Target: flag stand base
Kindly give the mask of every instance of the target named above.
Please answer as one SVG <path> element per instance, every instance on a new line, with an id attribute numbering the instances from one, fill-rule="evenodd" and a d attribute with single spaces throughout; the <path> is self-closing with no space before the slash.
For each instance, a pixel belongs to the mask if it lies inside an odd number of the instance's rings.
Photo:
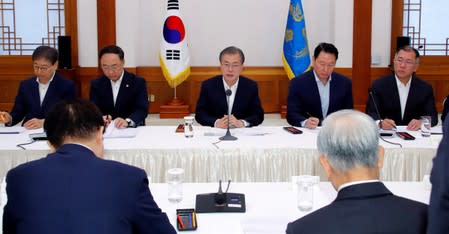
<path id="1" fill-rule="evenodd" d="M 166 105 L 161 105 L 160 108 L 160 117 L 161 119 L 170 118 L 182 118 L 186 116 L 190 115 L 189 109 L 189 105 L 185 105 L 183 101 L 179 99 L 175 98 L 174 98 Z"/>

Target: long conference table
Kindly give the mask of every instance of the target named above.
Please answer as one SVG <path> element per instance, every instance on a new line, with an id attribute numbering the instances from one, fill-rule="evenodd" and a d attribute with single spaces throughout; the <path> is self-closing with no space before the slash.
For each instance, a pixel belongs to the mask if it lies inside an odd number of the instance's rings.
<path id="1" fill-rule="evenodd" d="M 243 183 L 231 184 L 229 192 L 238 193 L 244 193 L 246 201 L 246 213 L 205 213 L 197 214 L 198 228 L 195 233 L 214 234 L 275 234 L 284 233 L 288 223 L 293 221 L 318 209 L 331 203 L 335 198 L 337 193 L 329 182 L 322 182 L 314 186 L 313 199 L 314 199 L 313 210 L 306 212 L 302 212 L 297 208 L 296 193 L 291 183 Z M 180 204 L 174 205 L 169 203 L 167 199 L 167 184 L 150 184 L 149 186 L 154 198 L 163 211 L 166 212 L 172 225 L 176 225 L 175 215 L 176 208 L 195 208 L 195 202 L 196 194 L 216 192 L 218 187 L 217 183 L 194 183 L 194 184 L 184 184 L 184 197 Z M 430 197 L 430 184 L 425 182 L 386 182 L 385 185 L 396 195 L 404 197 L 424 203 L 428 204 Z"/>
<path id="2" fill-rule="evenodd" d="M 206 127 L 194 126 L 194 138 L 185 138 L 183 133 L 175 133 L 176 126 L 147 126 L 137 128 L 135 137 L 112 138 L 104 138 L 105 152 L 104 158 L 118 161 L 137 166 L 144 169 L 155 183 L 165 182 L 166 170 L 175 167 L 185 168 L 185 182 L 213 182 L 231 179 L 236 182 L 285 182 L 291 180 L 291 176 L 307 174 L 320 176 L 322 181 L 327 179 L 319 163 L 316 140 L 319 129 L 311 130 L 302 128 L 303 134 L 294 135 L 289 133 L 278 126 L 267 126 L 239 129 L 232 129 L 230 133 L 239 138 L 235 141 L 219 141 L 219 137 L 225 134 L 225 130 Z M 386 181 L 420 181 L 424 175 L 429 174 L 432 167 L 432 160 L 442 136 L 434 135 L 428 138 L 424 138 L 417 132 L 409 132 L 417 138 L 413 141 L 406 141 L 396 137 L 386 137 L 389 141 L 401 144 L 403 148 L 381 141 L 386 150 L 384 166 L 381 172 L 381 180 Z M 8 170 L 22 163 L 43 157 L 50 151 L 46 141 L 39 141 L 23 146 L 26 150 L 21 149 L 15 145 L 31 141 L 28 134 L 43 131 L 39 130 L 26 130 L 17 134 L 0 134 L 0 177 L 5 176 Z"/>
<path id="3" fill-rule="evenodd" d="M 297 210 L 296 193 L 292 183 L 270 183 L 231 183 L 229 192 L 236 193 L 244 193 L 246 201 L 246 213 L 197 213 L 197 219 L 198 229 L 193 233 L 202 234 L 273 234 L 284 233 L 288 222 L 293 221 L 330 203 L 336 198 L 336 192 L 329 182 L 322 182 L 315 185 L 313 191 L 313 198 L 314 202 L 312 211 L 304 212 Z M 172 225 L 176 228 L 176 209 L 191 208 L 195 208 L 195 202 L 196 194 L 216 192 L 218 187 L 217 183 L 187 183 L 183 185 L 183 200 L 178 204 L 172 204 L 167 201 L 167 184 L 163 183 L 150 183 L 149 186 L 152 194 L 159 207 L 167 214 Z M 428 204 L 430 196 L 430 184 L 425 182 L 385 182 L 385 185 L 396 195 L 404 197 L 424 203 Z M 7 201 L 4 181 L 1 186 L 0 199 L 0 207 L 3 207 Z M 0 218 L 4 210 L 0 209 Z"/>

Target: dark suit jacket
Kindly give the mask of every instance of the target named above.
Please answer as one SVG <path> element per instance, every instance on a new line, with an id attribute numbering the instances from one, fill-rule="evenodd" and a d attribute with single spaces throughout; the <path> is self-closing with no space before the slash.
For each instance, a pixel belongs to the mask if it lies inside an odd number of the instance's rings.
<path id="1" fill-rule="evenodd" d="M 430 179 L 432 184 L 432 188 L 429 208 L 428 233 L 432 234 L 449 233 L 449 224 L 448 220 L 449 214 L 449 172 L 448 168 L 449 162 L 449 119 L 446 119 L 443 126 L 443 137 L 438 148 L 436 157 L 433 160 L 433 166 Z"/>
<path id="2" fill-rule="evenodd" d="M 36 82 L 37 77 L 33 77 L 26 80 L 21 81 L 20 84 L 13 108 L 10 114 L 12 118 L 12 125 L 15 125 L 23 120 L 22 124 L 33 118 L 45 119 L 47 113 L 54 105 L 60 101 L 68 99 L 72 99 L 76 97 L 76 90 L 74 82 L 63 77 L 57 74 L 55 74 L 47 90 L 41 107 L 39 93 L 39 87 L 37 81 Z"/>
<path id="3" fill-rule="evenodd" d="M 444 104 L 443 111 L 441 117 L 442 122 L 444 122 L 446 116 L 449 111 L 449 95 L 448 95 L 445 100 L 443 104 Z"/>
<path id="4" fill-rule="evenodd" d="M 215 121 L 228 113 L 227 99 L 224 88 L 223 79 L 221 75 L 219 75 L 204 81 L 202 83 L 200 94 L 197 102 L 195 119 L 199 124 L 207 126 L 214 126 Z M 240 75 L 238 85 L 231 113 L 238 119 L 242 119 L 249 123 L 252 126 L 256 126 L 262 123 L 264 119 L 264 112 L 261 105 L 258 93 L 258 88 L 257 83 Z"/>
<path id="5" fill-rule="evenodd" d="M 105 75 L 91 82 L 90 93 L 90 100 L 97 105 L 104 115 L 111 115 L 113 119 L 120 117 L 124 119 L 129 118 L 134 121 L 138 125 L 145 125 L 145 119 L 148 114 L 148 98 L 146 82 L 144 79 L 126 71 L 124 71 L 123 79 L 119 89 L 119 93 L 118 93 L 115 106 L 114 105 L 112 89 L 110 81 Z"/>
<path id="6" fill-rule="evenodd" d="M 286 117 L 289 124 L 295 126 L 301 126 L 301 122 L 312 116 L 320 119 L 320 126 L 323 119 L 321 107 L 321 102 L 318 89 L 313 71 L 311 70 L 295 78 L 290 81 L 287 108 L 287 115 Z M 353 105 L 352 84 L 351 80 L 335 72 L 331 74 L 330 88 L 329 107 L 327 113 L 327 115 L 342 109 L 353 109 Z"/>
<path id="7" fill-rule="evenodd" d="M 80 234 L 115 234 L 148 233 L 176 233 L 165 214 L 158 207 L 149 191 L 147 175 L 143 170 L 117 162 L 101 159 L 95 156 L 92 151 L 83 146 L 75 144 L 67 144 L 45 158 L 23 164 L 9 171 L 6 177 L 8 201 L 4 209 L 3 224 L 4 233 L 11 233 Z"/>
<path id="8" fill-rule="evenodd" d="M 381 182 L 373 182 L 346 187 L 339 191 L 336 200 L 329 205 L 322 208 L 293 222 L 288 224 L 286 234 L 315 233 L 319 234 L 332 233 L 339 233 L 343 234 L 352 233 L 405 233 L 409 234 L 418 233 L 425 233 L 427 220 L 427 205 L 404 198 L 393 195 Z"/>
<path id="9" fill-rule="evenodd" d="M 377 79 L 374 81 L 371 88 L 373 96 L 379 110 L 382 119 L 387 118 L 394 120 L 397 125 L 407 125 L 413 119 L 420 119 L 421 116 L 431 116 L 432 120 L 432 126 L 435 126 L 438 122 L 434 96 L 432 86 L 414 75 L 411 81 L 410 88 L 406 104 L 403 118 L 401 118 L 401 112 L 399 95 L 396 80 L 394 74 Z M 379 118 L 372 99 L 369 95 L 366 107 L 366 113 L 376 120 L 380 119 Z"/>

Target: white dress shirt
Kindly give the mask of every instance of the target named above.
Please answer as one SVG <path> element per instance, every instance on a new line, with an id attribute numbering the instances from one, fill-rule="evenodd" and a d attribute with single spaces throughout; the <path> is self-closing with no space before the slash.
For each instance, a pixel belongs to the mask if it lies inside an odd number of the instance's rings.
<path id="1" fill-rule="evenodd" d="M 223 77 L 223 79 L 224 89 L 226 93 L 226 90 L 230 89 L 232 93 L 231 94 L 229 97 L 228 110 L 228 114 L 232 114 L 232 109 L 235 98 L 236 92 L 238 85 L 239 80 L 238 78 L 236 82 L 232 87 L 228 86 L 224 79 Z"/>
<path id="2" fill-rule="evenodd" d="M 54 77 L 55 73 L 53 73 L 52 78 L 45 84 L 40 82 L 39 78 L 37 76 L 36 81 L 38 84 L 39 90 L 40 102 L 41 107 L 43 102 L 43 101 L 47 92 L 48 88 Z"/>
<path id="3" fill-rule="evenodd" d="M 319 79 L 315 72 L 316 71 L 313 71 L 315 79 L 318 89 L 320 98 L 321 106 L 322 113 L 323 119 L 327 116 L 328 108 L 329 108 L 330 96 L 330 83 L 332 79 L 331 74 L 326 84 L 323 84 Z M 301 126 L 304 127 L 305 127 L 308 118 L 312 116 L 307 116 L 305 120 L 301 122 Z"/>
<path id="4" fill-rule="evenodd" d="M 408 96 L 410 88 L 412 77 L 410 78 L 406 84 L 404 84 L 400 81 L 396 75 L 395 76 L 396 80 L 398 89 L 398 92 L 400 100 L 401 114 L 401 118 L 405 117 L 404 116 L 405 109 Z"/>
<path id="5" fill-rule="evenodd" d="M 124 72 L 123 71 L 120 77 L 117 81 L 113 82 L 115 81 L 110 80 L 113 95 L 113 99 L 114 105 L 115 107 L 117 97 L 119 92 L 121 83 L 123 79 Z"/>

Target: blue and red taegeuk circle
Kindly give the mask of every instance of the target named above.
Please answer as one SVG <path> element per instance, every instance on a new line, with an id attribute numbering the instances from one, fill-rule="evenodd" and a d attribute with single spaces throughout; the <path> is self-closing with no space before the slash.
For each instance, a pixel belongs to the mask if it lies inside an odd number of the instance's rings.
<path id="1" fill-rule="evenodd" d="M 165 21 L 163 29 L 163 34 L 165 41 L 172 44 L 176 44 L 184 40 L 185 34 L 185 28 L 183 23 L 181 19 L 177 16 L 169 16 Z"/>

